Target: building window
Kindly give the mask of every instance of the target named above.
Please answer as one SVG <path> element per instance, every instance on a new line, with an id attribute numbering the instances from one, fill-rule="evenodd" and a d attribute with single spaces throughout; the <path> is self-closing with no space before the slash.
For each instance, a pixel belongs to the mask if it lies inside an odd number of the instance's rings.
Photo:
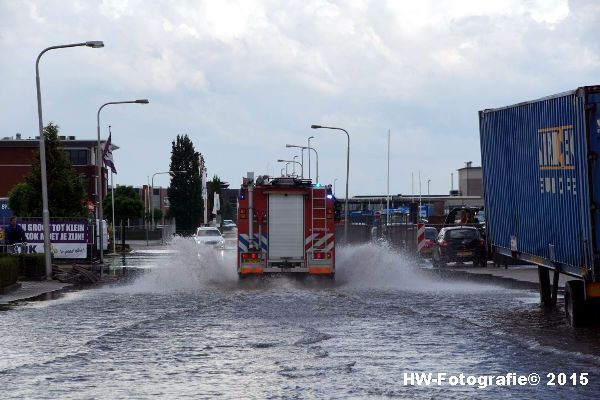
<path id="1" fill-rule="evenodd" d="M 64 150 L 72 165 L 89 165 L 89 151 L 84 149 L 68 149 Z"/>

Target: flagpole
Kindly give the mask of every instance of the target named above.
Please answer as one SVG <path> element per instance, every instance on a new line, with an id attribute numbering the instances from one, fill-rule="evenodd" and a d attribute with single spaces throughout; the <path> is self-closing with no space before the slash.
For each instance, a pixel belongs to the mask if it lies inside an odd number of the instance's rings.
<path id="1" fill-rule="evenodd" d="M 387 209 L 386 218 L 387 216 L 386 222 L 386 226 L 390 224 L 390 192 L 389 188 L 390 176 L 389 171 L 390 173 L 390 143 L 391 129 L 389 129 L 388 132 L 388 141 L 387 146 L 388 144 L 387 161 L 387 203 L 386 205 Z"/>
<path id="2" fill-rule="evenodd" d="M 203 194 L 204 210 L 204 221 L 203 219 L 204 224 L 202 225 L 207 226 L 208 224 L 208 199 L 207 182 L 207 178 L 206 174 L 207 174 L 206 168 L 203 168 L 202 175 Z"/>
<path id="3" fill-rule="evenodd" d="M 111 169 L 111 191 L 112 211 L 112 217 L 113 237 L 113 253 L 116 253 L 116 237 L 115 216 L 114 195 L 114 188 L 113 173 Z"/>

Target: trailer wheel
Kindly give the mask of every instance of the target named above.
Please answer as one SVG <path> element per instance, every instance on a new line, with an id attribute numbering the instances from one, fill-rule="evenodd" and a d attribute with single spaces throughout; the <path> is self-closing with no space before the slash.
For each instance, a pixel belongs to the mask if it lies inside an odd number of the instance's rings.
<path id="1" fill-rule="evenodd" d="M 570 326 L 574 327 L 586 325 L 587 320 L 587 309 L 584 294 L 584 281 L 580 280 L 572 280 L 565 283 L 564 299 L 565 315 Z"/>

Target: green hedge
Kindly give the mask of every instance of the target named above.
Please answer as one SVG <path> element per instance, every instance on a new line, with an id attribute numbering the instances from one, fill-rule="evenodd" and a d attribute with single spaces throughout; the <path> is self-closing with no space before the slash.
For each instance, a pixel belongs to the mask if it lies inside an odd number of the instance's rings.
<path id="1" fill-rule="evenodd" d="M 20 261 L 18 257 L 8 256 L 0 256 L 0 288 L 8 286 L 13 284 L 17 282 L 18 277 L 19 273 Z"/>
<path id="2" fill-rule="evenodd" d="M 20 275 L 28 279 L 41 279 L 45 277 L 45 259 L 44 254 L 21 254 L 17 257 L 20 259 Z"/>

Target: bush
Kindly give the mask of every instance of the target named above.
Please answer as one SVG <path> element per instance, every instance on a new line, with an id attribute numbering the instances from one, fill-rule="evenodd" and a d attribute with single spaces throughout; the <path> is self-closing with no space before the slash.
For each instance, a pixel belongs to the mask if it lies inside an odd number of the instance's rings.
<path id="1" fill-rule="evenodd" d="M 18 257 L 8 256 L 0 256 L 0 293 L 2 292 L 2 288 L 16 283 L 18 278 L 20 261 Z"/>
<path id="2" fill-rule="evenodd" d="M 44 278 L 46 273 L 45 268 L 45 258 L 44 254 L 22 254 L 18 256 L 21 259 L 20 274 L 26 278 L 36 280 Z"/>

